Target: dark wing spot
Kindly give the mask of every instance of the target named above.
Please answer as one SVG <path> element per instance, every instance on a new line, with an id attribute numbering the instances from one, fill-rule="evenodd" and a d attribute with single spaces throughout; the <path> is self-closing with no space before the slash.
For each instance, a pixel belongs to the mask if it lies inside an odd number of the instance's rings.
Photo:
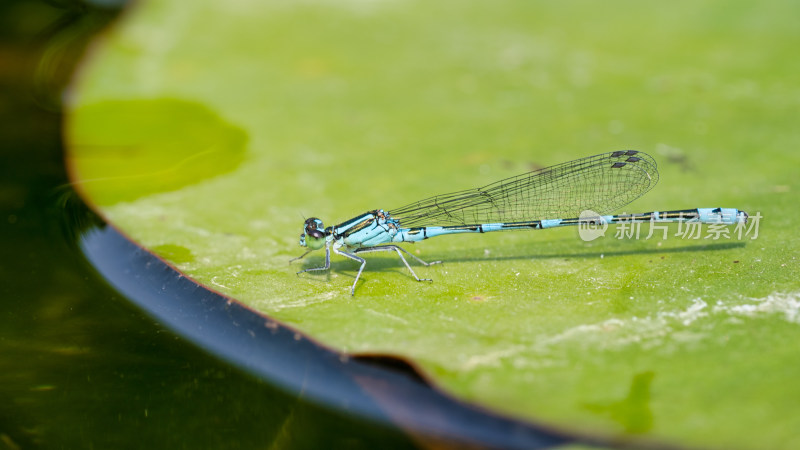
<path id="1" fill-rule="evenodd" d="M 619 162 L 612 164 L 612 168 L 620 168 L 626 165 L 626 163 Z"/>
<path id="2" fill-rule="evenodd" d="M 641 158 L 637 157 L 630 157 L 625 161 L 630 162 L 636 162 L 640 161 Z"/>

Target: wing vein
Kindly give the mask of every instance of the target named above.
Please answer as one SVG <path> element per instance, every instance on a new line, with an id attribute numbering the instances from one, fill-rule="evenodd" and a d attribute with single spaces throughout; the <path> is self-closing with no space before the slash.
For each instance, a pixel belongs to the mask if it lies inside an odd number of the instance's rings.
<path id="1" fill-rule="evenodd" d="M 438 195 L 388 211 L 403 227 L 413 227 L 478 224 L 578 217 L 583 210 L 591 210 L 601 214 L 605 214 L 625 206 L 651 189 L 658 182 L 658 172 L 654 159 L 645 153 L 629 150 L 611 152 L 567 162 L 529 172 L 495 182 L 482 187 Z"/>

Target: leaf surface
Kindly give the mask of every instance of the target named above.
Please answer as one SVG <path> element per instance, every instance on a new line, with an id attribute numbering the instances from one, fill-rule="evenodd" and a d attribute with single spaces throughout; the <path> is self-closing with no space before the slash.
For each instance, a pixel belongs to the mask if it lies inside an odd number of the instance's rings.
<path id="1" fill-rule="evenodd" d="M 613 435 L 643 435 L 696 446 L 798 447 L 800 383 L 800 291 L 796 229 L 800 135 L 795 132 L 798 106 L 795 6 L 787 2 L 674 3 L 657 6 L 630 1 L 620 9 L 592 3 L 354 1 L 256 2 L 192 2 L 142 2 L 98 45 L 73 88 L 67 135 L 74 181 L 110 221 L 191 277 L 344 352 L 394 354 L 415 362 L 439 387 L 463 399 L 503 413 L 564 428 Z M 406 247 L 417 256 L 445 264 L 414 270 L 434 283 L 416 283 L 394 255 L 371 255 L 354 297 L 348 293 L 358 265 L 334 256 L 331 271 L 294 275 L 299 269 L 323 265 L 321 251 L 289 266 L 288 261 L 304 252 L 298 245 L 304 217 L 318 217 L 330 226 L 372 209 L 402 205 L 437 194 L 475 187 L 537 168 L 603 152 L 631 148 L 649 152 L 660 162 L 661 183 L 624 212 L 728 206 L 748 211 L 758 228 L 718 237 L 705 226 L 699 239 L 681 238 L 675 225 L 653 233 L 643 224 L 638 240 L 612 226 L 603 238 L 584 243 L 574 229 L 441 237 Z"/>

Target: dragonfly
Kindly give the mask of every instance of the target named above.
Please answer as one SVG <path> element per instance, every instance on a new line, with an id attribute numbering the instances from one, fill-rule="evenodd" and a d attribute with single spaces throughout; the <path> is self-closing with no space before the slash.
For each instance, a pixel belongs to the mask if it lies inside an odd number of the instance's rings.
<path id="1" fill-rule="evenodd" d="M 427 267 L 442 261 L 426 262 L 398 245 L 405 242 L 412 243 L 439 236 L 464 233 L 484 233 L 500 231 L 535 230 L 588 224 L 593 226 L 641 222 L 694 223 L 733 225 L 747 222 L 748 213 L 734 208 L 700 208 L 630 214 L 608 215 L 642 196 L 655 186 L 659 178 L 656 161 L 649 155 L 638 150 L 620 150 L 583 158 L 535 170 L 495 182 L 482 187 L 433 196 L 395 209 L 374 209 L 337 225 L 325 227 L 320 218 L 312 217 L 305 220 L 299 244 L 308 251 L 289 262 L 301 259 L 315 250 L 325 248 L 325 265 L 301 270 L 297 274 L 329 270 L 331 252 L 358 262 L 360 266 L 350 290 L 352 296 L 367 262 L 359 255 L 374 252 L 396 252 L 415 280 L 431 282 L 429 278 L 419 278 L 404 255 Z"/>

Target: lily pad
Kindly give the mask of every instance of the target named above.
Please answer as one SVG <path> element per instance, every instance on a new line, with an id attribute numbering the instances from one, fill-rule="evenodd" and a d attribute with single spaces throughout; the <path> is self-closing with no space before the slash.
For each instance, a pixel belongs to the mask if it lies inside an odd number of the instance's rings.
<path id="1" fill-rule="evenodd" d="M 192 278 L 343 352 L 396 355 L 414 362 L 440 388 L 460 398 L 505 414 L 563 428 L 607 435 L 640 435 L 696 446 L 789 448 L 799 446 L 800 298 L 796 200 L 800 137 L 795 130 L 800 91 L 796 83 L 796 7 L 788 2 L 673 3 L 657 7 L 632 1 L 618 8 L 583 2 L 400 2 L 396 1 L 200 2 L 142 1 L 97 45 L 72 90 L 67 136 L 73 180 L 106 218 Z M 575 229 L 449 236 L 406 247 L 418 257 L 445 263 L 414 270 L 434 283 L 416 283 L 394 255 L 371 255 L 354 297 L 349 290 L 358 267 L 353 261 L 333 257 L 331 271 L 294 275 L 299 270 L 323 264 L 321 252 L 289 265 L 304 250 L 297 245 L 304 217 L 315 216 L 332 226 L 375 208 L 392 209 L 435 194 L 474 187 L 536 168 L 592 154 L 628 148 L 650 152 L 660 163 L 661 184 L 627 208 L 629 212 L 700 207 L 735 207 L 751 213 L 750 228 L 715 232 L 706 226 L 695 239 L 674 225 L 665 230 L 608 228 L 604 238 L 583 242 Z"/>

